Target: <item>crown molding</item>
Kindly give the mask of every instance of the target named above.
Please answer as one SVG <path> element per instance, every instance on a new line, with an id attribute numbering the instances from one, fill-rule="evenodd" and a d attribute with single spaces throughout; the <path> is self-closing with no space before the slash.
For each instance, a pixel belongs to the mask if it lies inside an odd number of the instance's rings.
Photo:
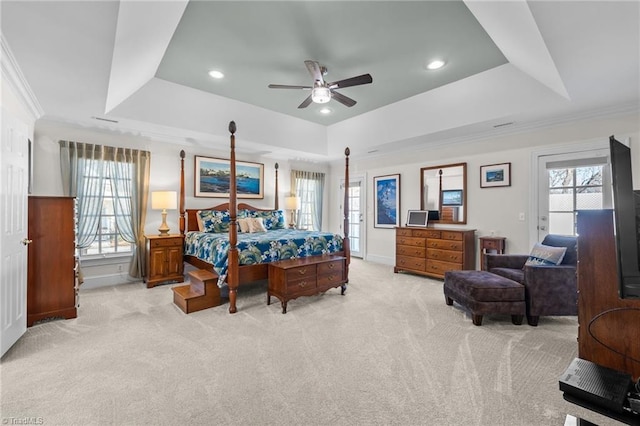
<path id="1" fill-rule="evenodd" d="M 31 89 L 18 64 L 4 36 L 0 32 L 0 47 L 1 45 L 0 61 L 2 77 L 13 90 L 34 121 L 41 117 L 44 113 L 43 109 L 35 95 Z"/>

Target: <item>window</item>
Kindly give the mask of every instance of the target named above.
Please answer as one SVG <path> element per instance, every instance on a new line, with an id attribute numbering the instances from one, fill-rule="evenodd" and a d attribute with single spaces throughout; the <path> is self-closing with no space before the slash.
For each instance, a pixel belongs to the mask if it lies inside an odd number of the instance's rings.
<path id="1" fill-rule="evenodd" d="M 120 234 L 118 229 L 114 207 L 115 201 L 115 197 L 112 190 L 111 179 L 108 175 L 103 178 L 103 186 L 104 194 L 102 202 L 102 207 L 97 216 L 96 239 L 87 247 L 80 249 L 80 256 L 85 257 L 90 257 L 96 255 L 104 256 L 118 254 L 131 254 L 133 251 L 133 245 L 125 241 Z M 99 194 L 90 194 L 88 197 L 99 198 Z"/>
<path id="2" fill-rule="evenodd" d="M 319 231 L 322 227 L 322 202 L 324 187 L 324 173 L 299 171 L 293 169 L 291 173 L 292 179 L 292 193 L 300 198 L 300 209 L 298 213 L 298 220 L 296 221 L 298 228 Z"/>
<path id="3" fill-rule="evenodd" d="M 548 169 L 549 185 L 549 234 L 576 235 L 576 210 L 599 209 L 604 208 L 603 176 L 604 172 L 604 165 L 589 165 L 574 167 L 552 168 Z"/>

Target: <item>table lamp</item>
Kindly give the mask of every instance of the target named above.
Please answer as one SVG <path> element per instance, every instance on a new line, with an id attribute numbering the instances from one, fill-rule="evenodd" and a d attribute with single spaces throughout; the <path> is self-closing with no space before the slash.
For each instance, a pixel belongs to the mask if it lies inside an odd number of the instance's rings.
<path id="1" fill-rule="evenodd" d="M 167 209 L 174 210 L 177 208 L 177 195 L 176 191 L 153 191 L 151 195 L 151 205 L 152 209 L 162 210 L 162 223 L 159 228 L 160 236 L 169 236 L 169 228 L 166 221 L 167 213 Z"/>
<path id="2" fill-rule="evenodd" d="M 296 225 L 294 217 L 294 212 L 300 209 L 300 198 L 296 196 L 287 196 L 289 197 L 285 197 L 285 209 L 290 210 L 291 217 L 289 225 L 289 228 L 295 228 Z"/>

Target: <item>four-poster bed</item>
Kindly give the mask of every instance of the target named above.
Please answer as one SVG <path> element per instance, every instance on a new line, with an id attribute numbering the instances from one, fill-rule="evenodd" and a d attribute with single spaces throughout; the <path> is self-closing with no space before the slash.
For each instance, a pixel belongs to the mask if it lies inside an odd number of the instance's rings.
<path id="1" fill-rule="evenodd" d="M 237 290 L 240 285 L 268 278 L 269 262 L 292 258 L 319 256 L 325 254 L 339 255 L 346 257 L 346 274 L 347 280 L 350 255 L 348 232 L 348 187 L 349 177 L 348 164 L 349 148 L 345 149 L 345 179 L 343 236 L 322 232 L 285 229 L 283 212 L 279 211 L 278 190 L 278 164 L 275 165 L 275 196 L 274 209 L 257 208 L 245 203 L 237 203 L 235 139 L 236 125 L 232 120 L 229 124 L 230 138 L 229 202 L 212 207 L 197 209 L 185 209 L 184 159 L 186 154 L 181 150 L 180 191 L 179 203 L 180 215 L 180 233 L 185 240 L 184 261 L 202 270 L 211 271 L 218 281 L 218 286 L 228 285 L 229 313 L 237 312 L 236 302 Z M 266 225 L 266 232 L 239 232 L 239 221 L 254 221 L 249 225 L 254 226 L 256 220 Z"/>

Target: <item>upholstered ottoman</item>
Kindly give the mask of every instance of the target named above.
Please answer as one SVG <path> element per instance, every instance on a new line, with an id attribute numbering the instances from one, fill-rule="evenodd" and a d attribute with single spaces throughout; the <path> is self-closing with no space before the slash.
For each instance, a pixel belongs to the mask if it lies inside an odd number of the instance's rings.
<path id="1" fill-rule="evenodd" d="M 473 324 L 479 327 L 482 323 L 483 314 L 510 314 L 514 325 L 521 325 L 526 311 L 525 298 L 525 288 L 521 284 L 506 278 L 486 271 L 465 270 L 445 271 L 443 290 L 444 290 L 446 305 L 452 305 L 454 301 L 471 311 Z"/>

